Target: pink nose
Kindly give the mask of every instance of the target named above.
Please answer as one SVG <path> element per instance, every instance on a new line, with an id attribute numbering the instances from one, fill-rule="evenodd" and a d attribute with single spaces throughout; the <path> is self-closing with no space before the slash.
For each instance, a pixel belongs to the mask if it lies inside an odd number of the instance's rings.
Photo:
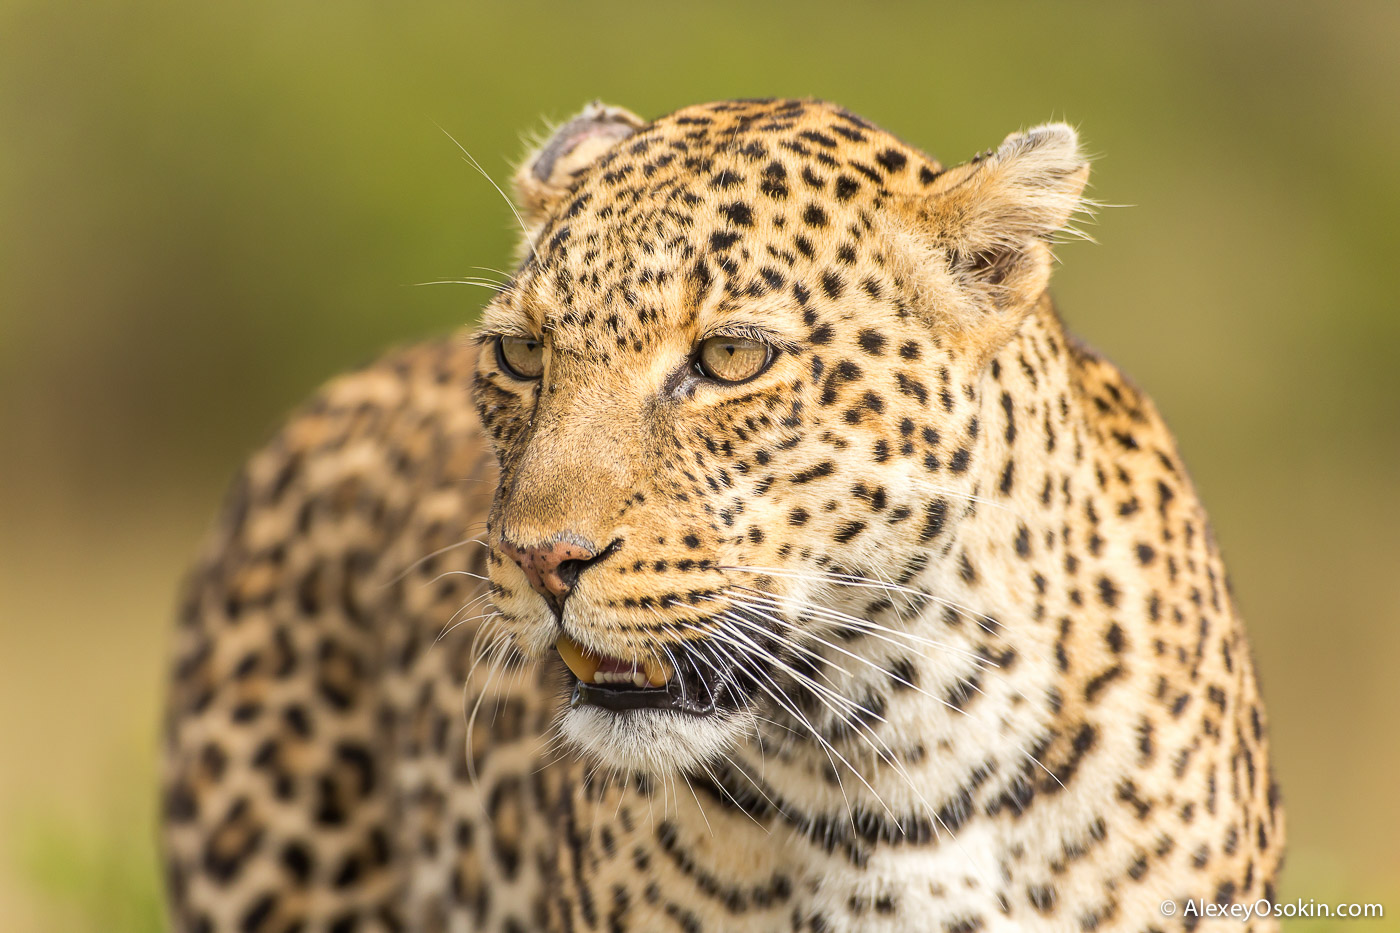
<path id="1" fill-rule="evenodd" d="M 503 538 L 498 545 L 499 550 L 518 564 L 535 590 L 559 606 L 574 588 L 581 570 L 597 556 L 596 552 L 577 536 L 570 536 L 571 540 L 558 540 L 537 546 L 520 547 Z"/>

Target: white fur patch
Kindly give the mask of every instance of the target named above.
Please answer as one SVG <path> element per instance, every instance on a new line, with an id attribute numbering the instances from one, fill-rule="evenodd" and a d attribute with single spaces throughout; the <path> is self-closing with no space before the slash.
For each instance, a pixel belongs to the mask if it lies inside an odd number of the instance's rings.
<path id="1" fill-rule="evenodd" d="M 747 732 L 753 729 L 752 715 L 745 712 L 700 716 L 694 716 L 666 710 L 649 709 L 615 712 L 592 707 L 579 707 L 565 711 L 559 725 L 560 732 L 566 740 L 594 759 L 620 770 L 657 775 L 689 770 L 724 754 Z"/>

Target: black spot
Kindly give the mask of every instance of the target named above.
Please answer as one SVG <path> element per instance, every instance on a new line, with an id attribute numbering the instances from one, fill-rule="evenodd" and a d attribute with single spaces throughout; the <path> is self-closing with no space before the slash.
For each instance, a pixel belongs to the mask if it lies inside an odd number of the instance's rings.
<path id="1" fill-rule="evenodd" d="M 844 524 L 839 527 L 834 537 L 837 542 L 843 544 L 847 543 L 862 531 L 866 526 L 864 522 L 856 521 L 852 521 Z"/>
<path id="2" fill-rule="evenodd" d="M 916 399 L 921 405 L 926 403 L 928 398 L 928 391 L 924 384 L 902 372 L 896 372 L 896 379 L 900 392 Z"/>
<path id="3" fill-rule="evenodd" d="M 1014 414 L 1014 404 L 1012 398 L 1009 393 L 1003 392 L 1001 398 L 1001 402 L 1006 418 L 1005 440 L 1009 443 L 1015 442 L 1016 434 L 1016 430 Z"/>
<path id="4" fill-rule="evenodd" d="M 740 227 L 751 227 L 753 223 L 752 210 L 746 203 L 736 201 L 725 205 L 720 208 L 721 213 L 733 224 Z"/>
<path id="5" fill-rule="evenodd" d="M 359 881 L 363 874 L 363 864 L 358 856 L 352 855 L 346 857 L 333 879 L 332 883 L 334 888 L 343 889 L 351 887 Z"/>
<path id="6" fill-rule="evenodd" d="M 272 913 L 276 905 L 276 896 L 271 893 L 264 893 L 254 901 L 242 917 L 239 928 L 246 933 L 258 933 Z"/>
<path id="7" fill-rule="evenodd" d="M 715 251 L 723 251 L 729 249 L 739 239 L 739 234 L 732 231 L 717 231 L 711 235 L 710 242 L 711 249 Z"/>
<path id="8" fill-rule="evenodd" d="M 1098 694 L 1107 686 L 1123 674 L 1123 666 L 1115 664 L 1091 678 L 1085 686 L 1084 695 L 1086 701 L 1093 702 Z"/>
<path id="9" fill-rule="evenodd" d="M 281 856 L 281 863 L 296 885 L 303 886 L 309 882 L 314 866 L 314 860 L 309 850 L 303 843 L 294 841 L 288 844 L 283 850 Z"/>
<path id="10" fill-rule="evenodd" d="M 921 541 L 928 542 L 940 534 L 945 524 L 947 512 L 947 505 L 944 499 L 936 499 L 927 505 L 925 511 L 925 522 L 920 534 Z"/>
<path id="11" fill-rule="evenodd" d="M 766 166 L 762 174 L 761 190 L 765 195 L 778 200 L 784 199 L 789 194 L 786 182 L 787 172 L 781 163 L 773 161 Z"/>
<path id="12" fill-rule="evenodd" d="M 803 214 L 803 221 L 809 226 L 818 228 L 827 226 L 828 218 L 824 210 L 816 204 L 810 204 L 805 210 Z"/>
<path id="13" fill-rule="evenodd" d="M 848 176 L 842 174 L 837 177 L 835 185 L 835 193 L 838 199 L 842 201 L 847 200 L 856 194 L 859 190 L 859 183 Z"/>
<path id="14" fill-rule="evenodd" d="M 1104 576 L 1099 579 L 1098 584 L 1099 594 L 1102 602 L 1107 606 L 1111 608 L 1116 607 L 1118 601 L 1119 591 L 1113 582 L 1108 577 Z"/>
<path id="15" fill-rule="evenodd" d="M 835 463 L 830 460 L 825 460 L 808 469 L 795 474 L 790 481 L 795 484 L 804 484 L 825 476 L 831 475 L 835 469 Z"/>
<path id="16" fill-rule="evenodd" d="M 862 350 L 872 355 L 881 355 L 887 339 L 879 332 L 869 329 L 863 329 L 858 336 L 858 342 Z"/>
<path id="17" fill-rule="evenodd" d="M 1035 885 L 1028 887 L 1027 891 L 1028 899 L 1033 907 L 1039 912 L 1048 915 L 1054 911 L 1056 903 L 1056 889 L 1048 885 Z M 928 171 L 926 167 L 923 171 Z"/>
<path id="18" fill-rule="evenodd" d="M 1012 490 L 1014 478 L 1014 460 L 1008 460 L 1005 465 L 1000 479 L 999 488 L 1002 494 L 1009 494 Z"/>
<path id="19" fill-rule="evenodd" d="M 890 174 L 900 171 L 907 164 L 907 159 L 905 155 L 893 149 L 887 149 L 876 157 L 876 161 Z"/>
<path id="20" fill-rule="evenodd" d="M 358 930 L 360 925 L 358 917 L 355 914 L 347 913 L 339 916 L 327 927 L 328 933 L 354 933 Z"/>

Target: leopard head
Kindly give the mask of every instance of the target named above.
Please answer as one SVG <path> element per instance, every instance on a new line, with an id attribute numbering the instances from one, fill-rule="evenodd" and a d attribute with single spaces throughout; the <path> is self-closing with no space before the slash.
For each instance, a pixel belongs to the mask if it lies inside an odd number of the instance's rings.
<path id="1" fill-rule="evenodd" d="M 511 647 L 526 657 L 561 657 L 566 664 L 562 732 L 577 748 L 621 767 L 650 772 L 689 768 L 721 753 L 764 721 L 797 715 L 795 688 L 815 689 L 813 657 L 866 631 L 867 605 L 882 594 L 855 581 L 901 585 L 957 570 L 946 546 L 975 488 L 993 482 L 998 465 L 979 459 L 976 376 L 1045 292 L 1051 268 L 1050 243 L 1079 207 L 1088 169 L 1073 130 L 1057 123 L 1013 135 L 986 155 L 950 170 L 853 114 L 819 101 L 723 102 L 688 108 L 649 123 L 621 109 L 593 104 L 557 130 L 521 165 L 514 182 L 525 232 L 520 267 L 483 315 L 474 397 L 502 468 L 488 526 L 491 592 Z"/>

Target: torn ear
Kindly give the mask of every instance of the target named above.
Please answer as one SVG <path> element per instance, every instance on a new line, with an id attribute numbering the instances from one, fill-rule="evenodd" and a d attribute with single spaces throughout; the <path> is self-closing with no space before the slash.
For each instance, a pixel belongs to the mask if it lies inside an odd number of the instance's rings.
<path id="1" fill-rule="evenodd" d="M 1051 264 L 1050 243 L 1064 230 L 1075 213 L 1086 209 L 1083 193 L 1089 170 L 1088 160 L 1081 152 L 1076 131 L 1058 122 L 1008 136 L 996 150 L 941 175 L 930 192 L 921 198 L 915 213 L 921 232 L 942 253 L 955 287 L 983 311 L 1005 311 L 1032 304 L 1048 286 Z"/>
<path id="2" fill-rule="evenodd" d="M 612 146 L 636 132 L 646 122 L 629 111 L 594 101 L 586 106 L 580 113 L 553 131 L 544 142 L 528 155 L 514 175 L 513 182 L 517 202 L 524 220 L 533 231 L 557 205 L 581 172 Z"/>

